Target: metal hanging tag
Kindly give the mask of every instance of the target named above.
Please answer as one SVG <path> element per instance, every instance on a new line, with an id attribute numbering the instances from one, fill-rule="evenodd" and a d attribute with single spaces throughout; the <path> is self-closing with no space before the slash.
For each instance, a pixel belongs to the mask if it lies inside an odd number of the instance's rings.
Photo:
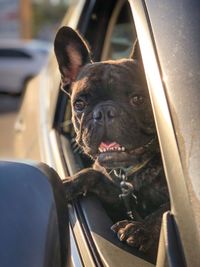
<path id="1" fill-rule="evenodd" d="M 119 196 L 119 198 L 123 200 L 126 210 L 126 212 L 128 216 L 131 220 L 140 221 L 142 220 L 140 216 L 136 211 L 137 210 L 133 207 L 136 206 L 137 202 L 137 197 L 135 194 L 134 188 L 133 184 L 127 181 L 128 179 L 127 174 L 125 169 L 120 168 L 114 170 L 114 175 L 121 180 L 120 184 L 121 192 L 122 192 Z M 134 209 L 134 211 L 132 210 Z"/>

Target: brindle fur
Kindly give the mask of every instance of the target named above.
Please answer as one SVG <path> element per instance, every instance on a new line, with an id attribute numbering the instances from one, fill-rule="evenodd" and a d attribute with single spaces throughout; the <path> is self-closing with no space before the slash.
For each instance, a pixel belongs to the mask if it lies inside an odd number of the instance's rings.
<path id="1" fill-rule="evenodd" d="M 83 149 L 95 162 L 92 168 L 84 169 L 73 176 L 66 178 L 65 183 L 67 200 L 71 201 L 80 195 L 89 192 L 95 193 L 105 206 L 110 214 L 114 212 L 118 222 L 112 226 L 112 230 L 117 233 L 120 240 L 148 254 L 154 254 L 154 259 L 159 236 L 160 225 L 163 212 L 169 208 L 169 198 L 159 150 L 151 105 L 141 59 L 138 46 L 134 49 L 131 59 L 112 60 L 103 62 L 92 62 L 89 49 L 80 35 L 68 27 L 62 27 L 57 34 L 55 41 L 55 51 L 62 79 L 62 86 L 71 97 L 72 109 L 72 119 L 77 138 L 77 142 Z M 127 219 L 125 207 L 119 197 L 121 193 L 120 180 L 114 174 L 113 169 L 139 165 L 146 161 L 145 166 L 126 178 L 132 183 L 137 201 L 132 197 L 131 202 L 132 210 L 141 216 L 139 221 Z M 112 153 L 99 153 L 98 148 L 102 141 L 116 142 L 126 148 L 126 152 Z M 146 102 L 134 106 L 131 101 L 134 95 L 142 95 Z M 85 103 L 84 109 L 80 112 L 75 109 L 75 102 L 80 99 Z M 152 145 L 147 145 L 150 140 L 154 140 Z"/>

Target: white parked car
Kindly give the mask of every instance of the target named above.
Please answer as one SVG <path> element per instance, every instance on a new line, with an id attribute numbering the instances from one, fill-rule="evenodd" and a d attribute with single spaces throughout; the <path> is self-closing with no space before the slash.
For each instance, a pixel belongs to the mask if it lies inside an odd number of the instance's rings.
<path id="1" fill-rule="evenodd" d="M 16 93 L 21 93 L 26 84 L 29 79 L 33 77 L 40 72 L 41 68 L 46 64 L 51 46 L 48 42 L 46 42 L 35 40 L 26 41 L 22 40 L 15 40 L 10 39 L 6 40 L 0 40 L 0 92 Z"/>

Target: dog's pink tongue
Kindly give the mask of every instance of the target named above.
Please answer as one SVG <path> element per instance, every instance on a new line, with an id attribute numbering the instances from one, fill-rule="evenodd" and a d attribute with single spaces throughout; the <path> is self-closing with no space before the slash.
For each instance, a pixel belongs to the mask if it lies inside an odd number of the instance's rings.
<path id="1" fill-rule="evenodd" d="M 102 149 L 117 148 L 121 146 L 117 143 L 115 142 L 114 142 L 101 142 L 100 146 L 98 146 Z"/>

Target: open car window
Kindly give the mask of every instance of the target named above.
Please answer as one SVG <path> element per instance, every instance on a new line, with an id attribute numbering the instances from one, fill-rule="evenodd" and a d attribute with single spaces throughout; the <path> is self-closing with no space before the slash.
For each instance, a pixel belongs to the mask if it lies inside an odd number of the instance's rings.
<path id="1" fill-rule="evenodd" d="M 128 58 L 131 52 L 134 43 L 137 37 L 134 23 L 130 7 L 128 1 L 114 1 L 109 4 L 109 11 L 103 16 L 105 16 L 103 20 L 97 18 L 102 18 L 102 14 L 99 14 L 99 5 L 101 1 L 96 1 L 97 3 L 90 12 L 87 26 L 80 25 L 80 31 L 86 38 L 93 52 L 93 58 L 105 60 L 110 59 Z M 91 195 L 86 198 L 82 197 L 76 202 L 74 202 L 74 207 L 73 212 L 75 212 L 82 223 L 84 235 L 91 249 L 92 257 L 97 257 L 96 262 L 100 261 L 103 265 L 112 266 L 116 266 L 119 261 L 126 266 L 152 266 L 145 255 L 140 253 L 135 249 L 129 247 L 114 237 L 110 229 L 113 223 L 112 219 L 106 212 L 97 198 Z M 78 145 L 75 140 L 75 134 L 71 120 L 70 98 L 62 92 L 60 94 L 60 103 L 59 107 L 63 106 L 62 116 L 62 120 L 59 125 L 61 134 L 61 146 L 68 174 L 71 175 L 86 167 L 92 166 L 93 162 L 90 158 L 86 156 Z M 98 39 L 99 31 L 102 28 L 101 43 L 97 44 L 96 40 Z"/>
<path id="2" fill-rule="evenodd" d="M 113 3 L 113 10 L 111 15 L 109 11 L 104 19 L 106 21 L 105 25 L 107 29 L 102 37 L 103 43 L 100 45 L 101 49 L 96 49 L 97 52 L 93 51 L 94 46 L 94 42 L 96 43 L 95 33 L 98 31 L 94 28 L 102 28 L 102 22 L 100 19 L 97 25 L 96 19 L 102 14 L 98 14 L 99 9 L 99 5 L 95 6 L 91 14 L 91 18 L 87 20 L 89 21 L 87 29 L 84 35 L 86 36 L 88 42 L 91 47 L 93 54 L 93 58 L 101 58 L 101 60 L 113 59 L 128 58 L 130 55 L 133 48 L 133 45 L 136 39 L 136 32 L 133 19 L 131 12 L 129 3 L 126 1 L 119 1 L 114 5 Z M 86 163 L 82 165 L 87 167 L 92 164 L 92 161 L 82 153 L 82 151 L 76 143 L 75 139 L 75 135 L 71 120 L 71 113 L 70 100 L 67 96 L 63 96 L 66 100 L 66 108 L 64 114 L 64 120 L 62 124 L 61 123 L 63 133 L 70 137 L 71 141 L 72 148 L 75 155 L 80 154 L 78 155 L 84 159 Z"/>

